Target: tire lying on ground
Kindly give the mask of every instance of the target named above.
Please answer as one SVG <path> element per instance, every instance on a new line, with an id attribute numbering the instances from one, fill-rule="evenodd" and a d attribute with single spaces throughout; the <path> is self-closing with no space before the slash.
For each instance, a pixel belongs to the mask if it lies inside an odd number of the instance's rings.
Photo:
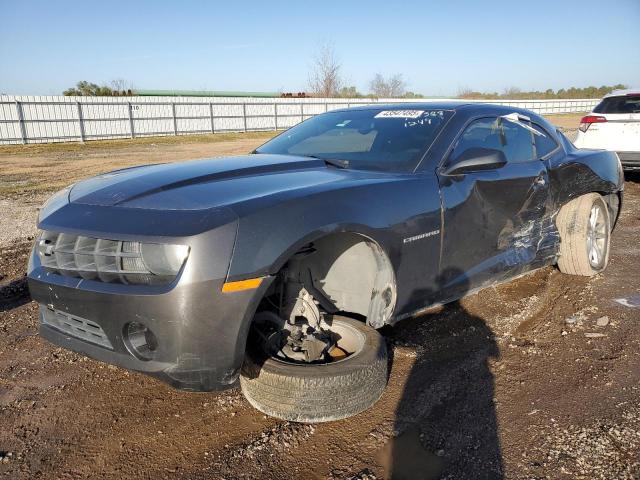
<path id="1" fill-rule="evenodd" d="M 596 193 L 591 193 L 579 197 L 565 204 L 560 210 L 556 219 L 561 241 L 559 251 L 558 268 L 564 273 L 575 275 L 592 276 L 604 270 L 608 264 L 611 226 L 609 211 L 607 205 L 602 196 Z"/>
<path id="2" fill-rule="evenodd" d="M 387 384 L 387 349 L 383 338 L 376 330 L 357 320 L 334 315 L 332 322 L 332 330 L 340 330 L 354 336 L 361 347 L 346 358 L 323 364 L 293 364 L 268 355 L 261 349 L 249 345 L 240 377 L 240 383 L 244 395 L 252 406 L 267 415 L 286 420 L 307 423 L 327 422 L 352 416 L 369 408 L 379 399 Z"/>

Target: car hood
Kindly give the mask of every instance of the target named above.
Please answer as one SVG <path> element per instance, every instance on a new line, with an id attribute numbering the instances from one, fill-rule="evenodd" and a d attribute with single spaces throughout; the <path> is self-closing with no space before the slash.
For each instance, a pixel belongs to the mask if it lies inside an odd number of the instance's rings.
<path id="1" fill-rule="evenodd" d="M 282 155 L 253 154 L 244 156 L 216 158 L 177 163 L 153 165 L 129 168 L 108 173 L 79 182 L 69 192 L 69 202 L 77 204 L 171 210 L 199 210 L 233 205 L 241 202 L 280 195 L 290 195 L 303 189 L 307 192 L 314 189 L 323 189 L 351 182 L 384 177 L 384 174 L 340 169 L 326 165 L 324 161 L 305 157 Z"/>

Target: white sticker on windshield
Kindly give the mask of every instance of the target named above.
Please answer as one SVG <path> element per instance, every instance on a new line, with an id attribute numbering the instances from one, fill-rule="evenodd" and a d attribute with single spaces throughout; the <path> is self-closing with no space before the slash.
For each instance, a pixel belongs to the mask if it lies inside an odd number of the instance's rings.
<path id="1" fill-rule="evenodd" d="M 390 111 L 382 111 L 376 114 L 374 118 L 417 118 L 424 114 L 424 110 L 392 110 Z"/>

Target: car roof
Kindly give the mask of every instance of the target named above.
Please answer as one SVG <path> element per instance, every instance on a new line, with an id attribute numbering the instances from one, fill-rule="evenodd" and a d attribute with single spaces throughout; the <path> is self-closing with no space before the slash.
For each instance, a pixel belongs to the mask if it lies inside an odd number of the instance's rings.
<path id="1" fill-rule="evenodd" d="M 469 115 L 487 114 L 492 115 L 500 115 L 512 113 L 518 113 L 533 118 L 540 119 L 541 116 L 530 110 L 511 106 L 480 102 L 450 101 L 438 101 L 426 102 L 413 102 L 386 104 L 380 103 L 376 103 L 354 106 L 347 108 L 332 110 L 329 112 L 343 112 L 351 110 L 450 110 L 464 112 Z"/>
<path id="2" fill-rule="evenodd" d="M 445 110 L 455 110 L 462 106 L 470 105 L 470 103 L 462 101 L 431 101 L 427 102 L 413 102 L 391 103 L 374 103 L 358 105 L 352 105 L 352 107 L 333 110 L 330 111 L 334 112 L 338 112 L 350 110 L 408 110 L 412 109 Z"/>
<path id="3" fill-rule="evenodd" d="M 618 96 L 635 95 L 640 95 L 640 88 L 630 88 L 632 89 L 615 90 L 610 93 L 605 95 L 603 98 L 606 98 Z"/>

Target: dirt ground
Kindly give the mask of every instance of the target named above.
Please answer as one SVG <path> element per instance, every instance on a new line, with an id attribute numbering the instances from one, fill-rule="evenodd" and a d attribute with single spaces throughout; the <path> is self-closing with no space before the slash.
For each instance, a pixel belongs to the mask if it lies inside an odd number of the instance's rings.
<path id="1" fill-rule="evenodd" d="M 251 409 L 237 388 L 218 394 L 182 393 L 142 375 L 103 364 L 48 344 L 37 336 L 37 306 L 28 298 L 24 275 L 37 207 L 52 189 L 81 177 L 122 166 L 245 152 L 263 142 L 265 135 L 212 141 L 155 142 L 81 147 L 66 146 L 0 149 L 0 256 L 0 478 L 118 479 L 122 478 L 183 479 L 257 478 L 366 479 L 392 478 L 640 479 L 640 309 L 615 301 L 640 295 L 640 176 L 627 178 L 622 216 L 612 239 L 611 263 L 606 272 L 592 278 L 573 278 L 548 267 L 512 282 L 479 293 L 383 332 L 394 357 L 389 385 L 381 400 L 368 411 L 347 420 L 314 426 L 278 421 Z M 576 117 L 557 120 L 575 128 Z"/>

